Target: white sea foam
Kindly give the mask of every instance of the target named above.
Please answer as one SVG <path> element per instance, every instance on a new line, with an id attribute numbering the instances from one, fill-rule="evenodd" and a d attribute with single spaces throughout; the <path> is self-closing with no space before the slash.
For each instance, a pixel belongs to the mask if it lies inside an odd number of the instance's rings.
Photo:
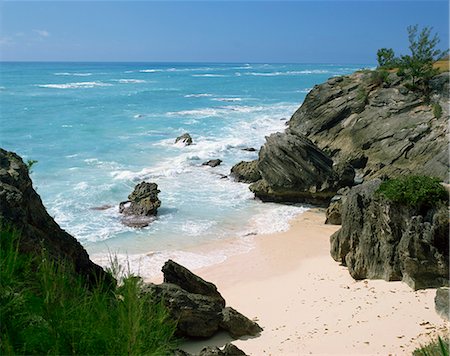
<path id="1" fill-rule="evenodd" d="M 292 76 L 310 74 L 325 74 L 330 72 L 326 70 L 303 70 L 301 71 L 290 71 L 282 72 L 278 71 L 274 72 L 253 72 L 243 73 L 244 75 L 259 76 Z"/>
<path id="2" fill-rule="evenodd" d="M 36 86 L 43 88 L 60 89 L 71 89 L 86 88 L 103 87 L 112 86 L 112 84 L 102 82 L 98 82 L 94 81 L 95 82 L 79 82 L 60 84 L 41 84 Z"/>
<path id="3" fill-rule="evenodd" d="M 82 76 L 80 77 L 90 76 L 94 74 L 92 73 L 76 73 L 64 72 L 60 72 L 58 73 L 54 73 L 54 75 L 61 76 Z"/>
<path id="4" fill-rule="evenodd" d="M 139 70 L 139 72 L 144 73 L 151 73 L 162 72 L 162 70 L 160 69 L 142 69 L 144 70 Z"/>
<path id="5" fill-rule="evenodd" d="M 113 81 L 116 81 L 122 84 L 129 84 L 129 83 L 133 84 L 142 83 L 146 83 L 146 81 L 145 80 L 135 79 L 120 79 L 116 80 Z"/>
<path id="6" fill-rule="evenodd" d="M 192 77 L 226 77 L 226 75 L 219 74 L 215 74 L 207 73 L 205 74 L 192 74 Z"/>
<path id="7" fill-rule="evenodd" d="M 187 98 L 194 97 L 209 97 L 213 96 L 213 94 L 205 93 L 202 93 L 198 94 L 191 94 L 185 95 L 183 96 Z"/>
<path id="8" fill-rule="evenodd" d="M 214 98 L 210 100 L 225 102 L 235 102 L 242 101 L 242 98 L 236 97 L 231 97 L 225 98 L 221 97 L 223 98 Z"/>

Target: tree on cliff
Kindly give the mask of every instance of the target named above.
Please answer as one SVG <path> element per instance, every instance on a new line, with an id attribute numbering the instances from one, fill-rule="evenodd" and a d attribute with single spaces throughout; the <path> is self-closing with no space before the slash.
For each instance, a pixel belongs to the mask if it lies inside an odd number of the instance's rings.
<path id="1" fill-rule="evenodd" d="M 380 68 L 389 69 L 393 68 L 394 67 L 398 64 L 398 60 L 395 58 L 395 54 L 393 49 L 391 48 L 382 48 L 377 51 L 377 58 L 378 64 Z"/>

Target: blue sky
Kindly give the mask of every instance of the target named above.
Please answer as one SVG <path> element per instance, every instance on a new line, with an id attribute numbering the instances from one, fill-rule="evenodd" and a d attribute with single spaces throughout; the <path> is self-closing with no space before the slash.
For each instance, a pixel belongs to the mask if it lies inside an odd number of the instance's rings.
<path id="1" fill-rule="evenodd" d="M 398 53 L 407 53 L 408 47 L 406 27 L 413 24 L 421 26 L 432 26 L 441 38 L 441 48 L 448 48 L 449 38 L 449 1 L 318 1 L 311 1 L 247 1 L 234 1 L 230 2 L 210 1 L 197 2 L 185 1 L 122 1 L 50 1 L 1 1 L 0 6 L 0 58 L 5 61 L 123 61 L 256 62 L 339 63 L 375 63 L 377 48 L 392 47 Z"/>

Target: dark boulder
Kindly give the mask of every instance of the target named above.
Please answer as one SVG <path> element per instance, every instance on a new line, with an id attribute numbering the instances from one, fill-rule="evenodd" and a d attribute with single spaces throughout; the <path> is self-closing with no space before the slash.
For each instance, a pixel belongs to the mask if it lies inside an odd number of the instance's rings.
<path id="1" fill-rule="evenodd" d="M 229 332 L 233 338 L 239 338 L 243 336 L 255 336 L 259 334 L 263 329 L 256 323 L 246 317 L 231 307 L 227 307 L 222 310 L 222 320 L 219 325 L 223 329 Z"/>
<path id="2" fill-rule="evenodd" d="M 261 176 L 258 170 L 257 165 L 257 160 L 253 161 L 242 161 L 233 166 L 231 170 L 231 177 L 239 182 L 248 183 L 253 183 L 261 179 Z"/>
<path id="3" fill-rule="evenodd" d="M 119 212 L 127 216 L 121 220 L 125 225 L 133 227 L 142 227 L 147 226 L 150 222 L 154 220 L 154 216 L 157 214 L 157 210 L 160 206 L 161 202 L 158 197 L 158 193 L 160 192 L 156 183 L 141 182 L 135 186 L 134 191 L 128 196 L 128 200 L 120 203 L 119 206 Z"/>
<path id="4" fill-rule="evenodd" d="M 208 165 L 206 166 L 214 167 L 219 166 L 222 162 L 222 160 L 218 159 L 213 159 L 212 160 L 208 160 L 208 161 L 201 164 L 205 166 Z"/>
<path id="5" fill-rule="evenodd" d="M 243 151 L 254 152 L 258 151 L 254 148 L 252 147 L 248 147 L 246 148 L 242 148 Z"/>
<path id="6" fill-rule="evenodd" d="M 373 180 L 352 188 L 343 202 L 342 209 L 342 228 L 330 237 L 332 258 L 347 266 L 352 277 L 356 279 L 384 279 L 388 281 L 401 280 L 405 282 L 414 289 L 419 289 L 449 285 L 449 232 L 448 209 L 445 204 L 439 204 L 424 211 L 390 201 L 382 195 L 375 193 L 382 181 Z"/>
<path id="7" fill-rule="evenodd" d="M 39 196 L 33 188 L 27 167 L 17 154 L 0 149 L 0 219 L 3 224 L 7 224 L 13 228 L 21 232 L 19 247 L 21 251 L 35 255 L 41 255 L 43 247 L 52 259 L 63 260 L 73 264 L 77 272 L 93 284 L 96 280 L 104 280 L 109 284 L 114 283 L 113 279 L 99 266 L 92 262 L 82 245 L 72 236 L 62 229 L 47 212 Z"/>
<path id="8" fill-rule="evenodd" d="M 264 201 L 287 202 L 302 202 L 326 206 L 339 188 L 352 183 L 354 173 L 351 165 L 339 166 L 337 172 L 333 166 L 333 161 L 311 141 L 301 134 L 295 134 L 288 131 L 284 133 L 276 133 L 266 138 L 266 142 L 260 150 L 257 168 L 263 178 L 250 186 L 250 190 L 259 198 Z"/>
<path id="9" fill-rule="evenodd" d="M 171 283 L 180 287 L 190 293 L 199 294 L 216 299 L 218 300 L 222 307 L 225 307 L 225 300 L 218 291 L 216 286 L 212 283 L 206 281 L 193 273 L 183 266 L 169 259 L 162 268 L 165 283 Z"/>
<path id="10" fill-rule="evenodd" d="M 343 201 L 350 190 L 349 186 L 339 190 L 336 195 L 332 198 L 330 203 L 326 211 L 326 219 L 325 224 L 336 225 L 341 225 L 341 212 Z"/>
<path id="11" fill-rule="evenodd" d="M 219 347 L 215 346 L 210 346 L 205 348 L 201 350 L 198 356 L 246 356 L 246 354 L 240 349 L 234 345 L 230 343 L 227 343 L 222 350 Z"/>
<path id="12" fill-rule="evenodd" d="M 181 142 L 182 143 L 186 146 L 191 145 L 193 142 L 192 138 L 189 133 L 184 133 L 176 138 L 175 143 Z"/>

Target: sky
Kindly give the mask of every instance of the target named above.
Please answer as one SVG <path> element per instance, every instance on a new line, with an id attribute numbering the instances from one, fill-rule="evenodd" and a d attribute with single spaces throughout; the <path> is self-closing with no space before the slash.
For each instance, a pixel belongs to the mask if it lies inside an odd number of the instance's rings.
<path id="1" fill-rule="evenodd" d="M 110 61 L 165 62 L 214 62 L 333 63 L 376 63 L 376 50 L 383 47 L 393 48 L 398 55 L 408 53 L 407 26 L 417 24 L 421 27 L 431 26 L 441 39 L 440 48 L 449 48 L 449 1 L 398 1 L 386 0 L 372 1 L 366 0 L 342 1 L 338 0 L 316 1 L 176 1 L 8 1 L 0 0 L 0 60 L 5 61 Z"/>

